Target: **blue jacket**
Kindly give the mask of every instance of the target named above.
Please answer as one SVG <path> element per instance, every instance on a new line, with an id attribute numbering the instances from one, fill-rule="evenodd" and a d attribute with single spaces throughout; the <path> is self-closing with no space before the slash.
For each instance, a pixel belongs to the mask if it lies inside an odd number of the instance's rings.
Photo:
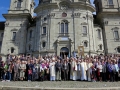
<path id="1" fill-rule="evenodd" d="M 114 71 L 112 69 L 112 65 L 110 64 L 108 64 L 108 71 L 110 72 Z"/>

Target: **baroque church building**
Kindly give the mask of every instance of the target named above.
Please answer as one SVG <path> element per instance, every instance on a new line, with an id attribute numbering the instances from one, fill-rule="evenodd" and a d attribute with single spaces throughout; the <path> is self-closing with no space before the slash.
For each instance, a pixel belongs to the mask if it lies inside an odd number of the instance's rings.
<path id="1" fill-rule="evenodd" d="M 80 55 L 86 55 L 107 54 L 119 54 L 120 52 L 120 40 L 119 36 L 120 32 L 120 0 L 94 0 L 95 8 L 90 2 L 90 0 L 39 0 L 39 4 L 38 2 L 36 9 L 34 0 L 11 0 L 10 8 L 9 9 L 7 14 L 3 14 L 3 15 L 6 20 L 6 22 L 0 22 L 0 25 L 5 25 L 0 27 L 1 38 L 0 36 L 1 52 L 1 56 L 4 58 L 8 54 L 18 55 L 19 54 L 31 54 L 35 56 L 42 55 L 52 55 L 54 54 L 60 56 L 65 56 L 63 55 L 72 56 L 73 54 Z M 33 14 L 35 13 L 37 14 L 34 18 Z M 92 14 L 96 11 L 96 15 Z"/>

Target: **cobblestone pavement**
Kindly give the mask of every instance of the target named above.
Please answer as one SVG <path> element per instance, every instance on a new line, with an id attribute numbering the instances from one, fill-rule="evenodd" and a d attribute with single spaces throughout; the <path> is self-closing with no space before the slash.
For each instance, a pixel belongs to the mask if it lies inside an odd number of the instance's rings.
<path id="1" fill-rule="evenodd" d="M 20 81 L 18 82 L 0 82 L 0 86 L 4 86 L 2 87 L 7 86 L 13 86 L 17 87 L 15 86 L 22 87 L 34 87 L 39 88 L 37 87 L 44 88 L 99 88 L 114 87 L 120 87 L 120 82 L 87 82 L 73 81 L 56 81 L 58 82 L 54 81 L 50 81 L 38 82 L 30 82 L 24 81 Z"/>

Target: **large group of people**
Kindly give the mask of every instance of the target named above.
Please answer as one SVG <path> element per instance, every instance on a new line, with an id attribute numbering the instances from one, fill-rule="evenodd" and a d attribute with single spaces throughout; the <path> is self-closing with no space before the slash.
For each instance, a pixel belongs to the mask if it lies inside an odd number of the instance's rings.
<path id="1" fill-rule="evenodd" d="M 106 55 L 86 56 L 84 58 L 74 57 L 66 57 L 62 58 L 58 56 L 39 56 L 36 58 L 32 56 L 28 55 L 29 56 L 20 55 L 14 56 L 16 55 L 8 55 L 5 61 L 0 60 L 0 78 L 2 82 L 9 81 L 7 82 L 14 81 L 24 81 L 22 80 L 29 81 L 71 81 L 69 80 L 76 81 L 86 81 L 93 82 L 100 81 L 98 82 L 105 81 L 111 81 L 109 82 L 119 81 L 120 75 L 120 57 L 119 55 L 115 55 L 111 54 L 113 55 Z"/>

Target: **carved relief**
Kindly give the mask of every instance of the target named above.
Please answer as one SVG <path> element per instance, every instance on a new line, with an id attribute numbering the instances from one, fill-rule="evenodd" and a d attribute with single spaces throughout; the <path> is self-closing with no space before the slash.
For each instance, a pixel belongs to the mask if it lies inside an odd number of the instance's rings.
<path id="1" fill-rule="evenodd" d="M 68 0 L 62 0 L 59 4 L 59 9 L 63 11 L 63 12 L 69 9 L 70 3 Z"/>
<path id="2" fill-rule="evenodd" d="M 81 13 L 75 13 L 70 16 L 72 17 L 80 17 Z"/>
<path id="3" fill-rule="evenodd" d="M 120 27 L 116 27 L 112 28 L 112 30 L 118 30 L 119 28 Z"/>
<path id="4" fill-rule="evenodd" d="M 89 19 L 93 19 L 93 16 L 89 15 L 87 15 L 85 16 Z"/>
<path id="5" fill-rule="evenodd" d="M 54 17 L 55 15 L 55 13 L 50 13 L 52 14 L 48 14 L 48 17 Z"/>
<path id="6" fill-rule="evenodd" d="M 27 26 L 29 24 L 27 23 L 29 22 L 25 21 L 21 23 L 20 26 Z"/>
<path id="7" fill-rule="evenodd" d="M 108 21 L 104 21 L 104 24 L 107 25 L 108 25 Z"/>
<path id="8" fill-rule="evenodd" d="M 5 26 L 8 26 L 9 24 L 9 22 L 5 22 Z"/>
<path id="9" fill-rule="evenodd" d="M 88 25 L 88 23 L 84 22 L 82 23 L 80 24 L 82 25 Z"/>

